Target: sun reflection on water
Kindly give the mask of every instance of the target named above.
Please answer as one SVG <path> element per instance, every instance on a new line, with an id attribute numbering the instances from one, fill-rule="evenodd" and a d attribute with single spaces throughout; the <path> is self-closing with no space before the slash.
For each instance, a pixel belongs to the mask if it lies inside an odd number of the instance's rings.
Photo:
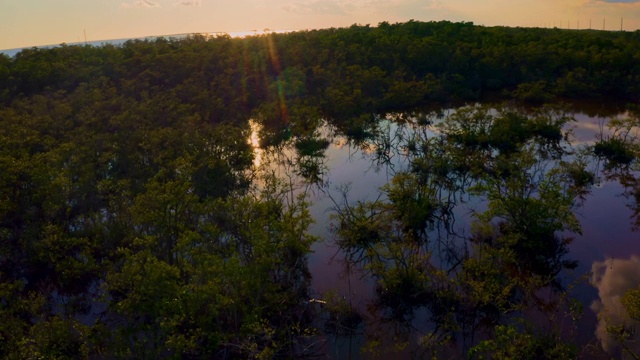
<path id="1" fill-rule="evenodd" d="M 262 163 L 262 159 L 263 149 L 260 148 L 260 140 L 259 133 L 261 129 L 261 125 L 254 120 L 250 118 L 249 123 L 251 132 L 247 142 L 253 147 L 253 153 L 254 157 L 253 162 L 254 167 L 258 168 Z"/>

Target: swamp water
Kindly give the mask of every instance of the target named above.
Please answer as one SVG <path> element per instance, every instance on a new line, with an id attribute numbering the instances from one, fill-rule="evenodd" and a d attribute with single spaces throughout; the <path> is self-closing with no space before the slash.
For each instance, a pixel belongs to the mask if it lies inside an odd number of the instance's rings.
<path id="1" fill-rule="evenodd" d="M 518 161 L 534 161 L 512 170 L 523 170 L 531 191 L 522 197 L 540 201 L 544 212 L 546 204 L 540 184 L 548 174 L 579 162 L 594 177 L 580 189 L 571 189 L 576 180 L 558 176 L 559 193 L 570 200 L 570 208 L 561 207 L 568 217 L 575 217 L 577 228 L 558 223 L 547 229 L 556 240 L 558 253 L 532 256 L 551 256 L 530 268 L 518 269 L 518 277 L 533 273 L 536 280 L 526 285 L 502 284 L 512 288 L 509 301 L 490 310 L 483 309 L 492 301 L 473 307 L 474 316 L 484 319 L 460 320 L 471 316 L 441 312 L 430 297 L 418 299 L 416 293 L 428 291 L 420 286 L 405 294 L 390 297 L 383 287 L 398 281 L 391 276 L 405 265 L 429 266 L 430 271 L 447 271 L 442 275 L 431 279 L 423 266 L 416 273 L 407 268 L 408 280 L 419 278 L 432 285 L 435 296 L 453 289 L 475 291 L 464 283 L 447 287 L 436 283 L 448 278 L 468 279 L 461 261 L 483 252 L 474 222 L 492 207 L 489 194 L 478 188 L 478 182 L 510 192 L 509 169 L 493 180 L 457 181 L 456 188 L 439 188 L 441 178 L 426 178 L 425 183 L 437 188 L 432 200 L 445 201 L 446 211 L 432 217 L 415 232 L 420 239 L 406 239 L 409 227 L 388 229 L 387 235 L 398 236 L 393 242 L 402 245 L 424 242 L 409 250 L 371 243 L 349 243 L 340 227 L 351 225 L 342 213 L 361 210 L 374 222 L 386 219 L 375 217 L 386 211 L 384 206 L 356 208 L 361 205 L 389 203 L 390 190 L 380 190 L 399 174 L 419 174 L 421 159 L 436 155 L 441 150 L 418 149 L 434 139 L 450 137 L 455 132 L 468 131 L 488 135 L 498 119 L 527 113 L 511 109 L 487 110 L 472 107 L 452 126 L 439 126 L 463 110 L 449 110 L 435 114 L 398 114 L 375 118 L 359 132 L 367 135 L 357 139 L 346 137 L 344 131 L 326 123 L 302 136 L 294 134 L 274 150 L 259 149 L 260 133 L 254 123 L 251 141 L 256 147 L 256 165 L 266 166 L 296 185 L 296 193 L 306 194 L 315 223 L 309 231 L 319 238 L 309 258 L 309 268 L 312 275 L 312 294 L 323 303 L 329 297 L 345 304 L 358 315 L 356 323 L 336 325 L 346 327 L 327 339 L 326 354 L 336 358 L 359 358 L 389 352 L 409 358 L 438 354 L 456 357 L 463 356 L 483 337 L 483 322 L 490 318 L 497 324 L 512 324 L 511 316 L 487 315 L 493 311 L 507 310 L 527 318 L 526 322 L 558 333 L 558 339 L 578 345 L 578 356 L 588 358 L 603 355 L 602 348 L 615 356 L 621 356 L 619 344 L 606 330 L 606 326 L 623 324 L 626 318 L 620 300 L 626 290 L 640 285 L 640 248 L 635 230 L 638 204 L 633 201 L 638 174 L 629 169 L 625 174 L 592 153 L 597 140 L 623 136 L 632 144 L 636 128 L 614 129 L 609 126 L 611 119 L 634 117 L 628 113 L 611 116 L 594 116 L 578 112 L 566 113 L 551 112 L 530 114 L 544 119 L 544 125 L 560 124 L 559 119 L 566 116 L 574 120 L 561 124 L 563 139 L 546 137 L 555 144 L 537 142 L 536 135 L 546 136 L 543 129 L 533 136 L 507 133 L 521 129 L 517 118 L 500 124 L 508 130 L 502 142 L 481 144 L 476 141 L 459 141 L 456 146 L 459 151 L 477 150 L 498 167 L 499 157 L 510 152 L 531 152 L 532 158 Z M 509 231 L 500 229 L 501 224 L 515 219 L 499 211 L 483 223 L 493 227 L 492 237 L 509 236 Z M 542 311 L 533 304 L 544 299 L 556 307 L 551 311 Z M 386 259 L 371 262 L 371 252 L 382 252 Z M 579 314 L 572 312 L 567 304 L 579 304 Z M 494 119 L 488 122 L 468 119 L 482 116 Z M 439 353 L 438 344 L 446 344 L 448 350 Z M 442 320 L 447 316 L 460 316 L 458 320 Z M 534 293 L 539 300 L 524 299 Z M 550 267 L 543 270 L 532 268 L 541 265 Z M 377 235 L 384 233 L 385 229 L 375 229 Z M 376 327 L 387 335 L 375 334 Z M 545 151 L 559 152 L 550 157 Z M 398 209 L 408 205 L 397 202 Z M 410 193 L 412 197 L 429 195 Z M 391 350 L 399 342 L 405 345 Z M 372 351 L 363 353 L 362 346 Z M 501 284 L 492 288 L 499 292 Z"/>

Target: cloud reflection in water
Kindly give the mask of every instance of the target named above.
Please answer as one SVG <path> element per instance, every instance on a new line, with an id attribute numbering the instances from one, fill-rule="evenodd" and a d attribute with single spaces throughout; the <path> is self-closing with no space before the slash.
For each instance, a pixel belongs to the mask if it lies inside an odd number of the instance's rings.
<path id="1" fill-rule="evenodd" d="M 611 334 L 606 331 L 607 327 L 616 325 L 629 324 L 629 320 L 620 300 L 627 290 L 634 288 L 640 285 L 640 256 L 633 255 L 628 259 L 622 259 L 612 258 L 605 261 L 595 261 L 592 266 L 592 283 L 598 290 L 599 300 L 595 300 L 591 305 L 591 309 L 595 312 L 598 317 L 598 322 L 595 334 L 605 350 L 611 353 L 618 351 L 618 343 Z M 636 333 L 632 335 L 634 341 L 629 344 L 630 349 L 638 353 L 640 352 L 640 333 Z"/>

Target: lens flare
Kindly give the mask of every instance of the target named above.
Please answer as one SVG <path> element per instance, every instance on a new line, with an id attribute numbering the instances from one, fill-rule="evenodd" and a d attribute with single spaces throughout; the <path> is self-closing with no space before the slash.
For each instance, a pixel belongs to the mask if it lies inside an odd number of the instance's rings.
<path id="1" fill-rule="evenodd" d="M 279 77 L 282 73 L 282 65 L 274 41 L 274 37 L 273 33 L 266 36 L 268 53 L 273 67 L 276 73 Z M 281 113 L 281 117 L 285 126 L 289 125 L 289 116 L 285 98 L 284 84 L 282 79 L 278 79 L 277 84 L 278 96 L 278 100 Z"/>

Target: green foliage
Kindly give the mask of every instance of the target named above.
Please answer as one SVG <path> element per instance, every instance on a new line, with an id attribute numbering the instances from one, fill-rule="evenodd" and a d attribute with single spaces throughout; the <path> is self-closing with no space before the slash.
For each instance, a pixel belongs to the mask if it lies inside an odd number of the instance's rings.
<path id="1" fill-rule="evenodd" d="M 640 289 L 631 289 L 626 292 L 621 301 L 630 318 L 636 321 L 640 321 Z"/>
<path id="2" fill-rule="evenodd" d="M 608 160 L 606 165 L 609 170 L 619 167 L 629 166 L 634 162 L 640 152 L 639 146 L 637 139 L 637 135 L 638 117 L 631 115 L 621 119 L 612 119 L 609 124 L 611 134 L 605 138 L 604 134 L 600 134 L 600 139 L 596 142 L 593 148 L 593 152 L 596 156 Z"/>
<path id="3" fill-rule="evenodd" d="M 314 239 L 305 233 L 310 220 L 303 201 L 284 208 L 281 188 L 275 184 L 257 197 L 239 197 L 202 203 L 171 188 L 163 196 L 173 196 L 183 204 L 173 207 L 158 197 L 153 203 L 166 211 L 155 216 L 153 210 L 145 212 L 146 226 L 155 229 L 142 239 L 135 240 L 131 248 L 122 250 L 123 263 L 108 274 L 104 286 L 114 318 L 109 324 L 119 330 L 114 337 L 114 348 L 127 356 L 160 356 L 186 354 L 199 357 L 213 357 L 222 350 L 243 357 L 269 357 L 292 356 L 308 334 L 309 319 L 303 301 L 308 298 L 307 292 L 309 276 L 303 261 Z M 195 217 L 190 220 L 181 217 L 183 210 Z M 197 219 L 210 219 L 200 225 Z M 160 196 L 149 192 L 144 197 Z"/>
<path id="4" fill-rule="evenodd" d="M 117 50 L 109 76 L 89 77 L 74 85 L 42 85 L 43 78 L 20 87 L 23 95 L 12 98 L 11 106 L 0 109 L 0 161 L 3 170 L 0 179 L 0 275 L 1 356 L 5 358 L 47 358 L 214 357 L 225 351 L 246 358 L 262 353 L 269 357 L 290 357 L 303 353 L 311 322 L 305 303 L 309 279 L 305 258 L 314 239 L 305 235 L 310 219 L 304 201 L 287 201 L 288 190 L 275 183 L 262 193 L 249 193 L 253 152 L 246 140 L 247 127 L 222 113 L 227 110 L 246 121 L 249 110 L 231 109 L 239 103 L 229 101 L 225 110 L 200 103 L 199 97 L 212 95 L 203 83 L 182 72 L 178 77 L 159 76 L 178 60 L 162 53 L 176 50 L 167 47 L 171 42 L 129 44 Z M 205 64 L 183 63 L 191 70 L 204 71 Z M 116 51 L 112 46 L 101 49 L 66 49 L 70 51 Z M 132 78 L 117 80 L 118 71 L 126 71 Z M 50 86 L 68 86 L 63 90 L 52 90 Z M 156 62 L 158 67 L 150 71 L 148 67 Z M 26 61 L 26 54 L 14 61 Z M 131 56 L 147 59 L 122 59 Z"/>
<path id="5" fill-rule="evenodd" d="M 356 334 L 364 321 L 363 315 L 349 303 L 346 299 L 342 298 L 336 293 L 331 291 L 324 294 L 324 308 L 328 315 L 324 325 L 324 330 L 326 334 L 330 334 L 343 336 Z"/>
<path id="6" fill-rule="evenodd" d="M 624 142 L 620 139 L 615 137 L 604 140 L 599 140 L 594 146 L 594 151 L 595 155 L 604 158 L 614 165 L 628 165 L 635 160 L 635 156 Z"/>
<path id="7" fill-rule="evenodd" d="M 640 358 L 640 354 L 637 348 L 637 338 L 636 333 L 640 318 L 640 288 L 632 288 L 627 290 L 620 299 L 624 312 L 620 321 L 613 322 L 609 319 L 605 317 L 606 326 L 605 330 L 607 334 L 613 338 L 622 349 L 624 355 L 627 355 L 631 358 L 636 359 Z"/>
<path id="8" fill-rule="evenodd" d="M 89 327 L 78 322 L 72 319 L 64 319 L 57 317 L 53 317 L 46 321 L 35 324 L 30 330 L 29 334 L 18 344 L 18 348 L 14 350 L 12 356 L 18 358 L 41 359 L 70 359 L 87 358 L 89 355 L 90 347 L 88 339 L 89 333 Z"/>
<path id="9" fill-rule="evenodd" d="M 518 85 L 517 89 L 512 92 L 513 96 L 517 99 L 527 102 L 539 104 L 544 103 L 552 99 L 553 95 L 549 93 L 547 89 L 548 87 L 546 81 L 538 81 L 534 83 L 525 83 Z"/>
<path id="10" fill-rule="evenodd" d="M 519 332 L 518 327 L 500 325 L 496 327 L 494 339 L 481 341 L 480 343 L 469 351 L 469 358 L 486 359 L 575 359 L 578 353 L 576 348 L 563 342 L 559 335 L 551 333 L 545 334 L 538 334 L 527 332 Z"/>

